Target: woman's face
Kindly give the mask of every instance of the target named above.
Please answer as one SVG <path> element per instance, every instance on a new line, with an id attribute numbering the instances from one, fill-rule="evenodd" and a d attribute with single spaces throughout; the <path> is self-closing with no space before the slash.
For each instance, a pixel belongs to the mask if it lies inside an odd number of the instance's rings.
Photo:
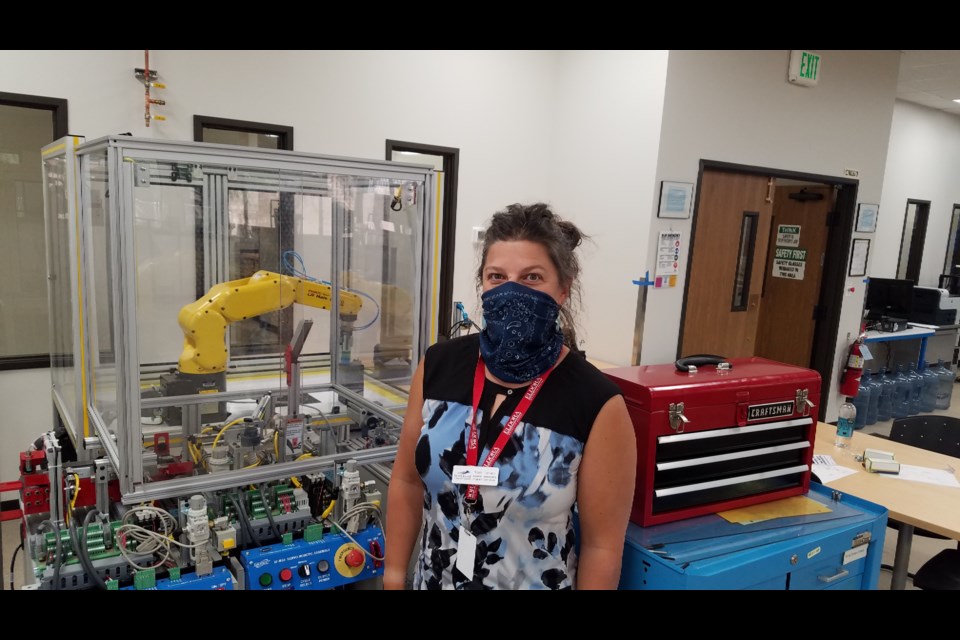
<path id="1" fill-rule="evenodd" d="M 489 246 L 482 272 L 482 291 L 486 292 L 504 282 L 511 281 L 548 293 L 561 306 L 569 295 L 569 289 L 560 282 L 559 275 L 545 247 L 539 243 L 523 240 L 499 241 Z"/>

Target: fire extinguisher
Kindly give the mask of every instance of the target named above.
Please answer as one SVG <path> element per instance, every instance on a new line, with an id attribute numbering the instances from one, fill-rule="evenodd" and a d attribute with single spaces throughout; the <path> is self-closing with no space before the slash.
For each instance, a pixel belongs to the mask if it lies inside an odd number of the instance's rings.
<path id="1" fill-rule="evenodd" d="M 861 334 L 853 343 L 850 348 L 845 368 L 841 377 L 840 388 L 841 394 L 850 397 L 856 397 L 859 391 L 860 381 L 863 371 L 864 359 L 862 355 L 861 348 L 865 335 Z"/>

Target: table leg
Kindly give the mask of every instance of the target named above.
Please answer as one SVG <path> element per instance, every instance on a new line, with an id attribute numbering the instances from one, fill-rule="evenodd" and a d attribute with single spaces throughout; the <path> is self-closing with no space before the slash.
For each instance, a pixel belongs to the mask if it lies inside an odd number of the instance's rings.
<path id="1" fill-rule="evenodd" d="M 893 573 L 890 590 L 901 590 L 905 589 L 910 555 L 914 530 L 914 526 L 903 523 L 900 523 L 893 566 Z"/>
<path id="2" fill-rule="evenodd" d="M 917 370 L 922 371 L 925 367 L 925 361 L 927 342 L 927 337 L 921 338 L 920 347 L 919 360 Z"/>

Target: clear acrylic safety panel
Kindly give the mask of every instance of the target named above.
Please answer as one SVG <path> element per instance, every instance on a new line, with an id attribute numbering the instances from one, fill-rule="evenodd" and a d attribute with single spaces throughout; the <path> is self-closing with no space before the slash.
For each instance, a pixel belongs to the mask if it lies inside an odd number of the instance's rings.
<path id="1" fill-rule="evenodd" d="M 341 287 L 361 297 L 362 307 L 355 321 L 342 322 L 336 347 L 338 383 L 395 413 L 401 413 L 406 404 L 406 393 L 417 359 L 415 355 L 418 309 L 424 206 L 424 182 L 379 178 L 338 178 L 334 205 L 337 211 L 337 219 L 342 226 L 339 276 Z"/>
<path id="2" fill-rule="evenodd" d="M 78 393 L 74 363 L 74 329 L 73 288 L 75 252 L 71 250 L 75 236 L 73 229 L 76 221 L 69 205 L 68 188 L 68 159 L 64 154 L 44 159 L 45 208 L 49 280 L 51 373 L 53 388 L 69 426 L 77 430 L 73 435 L 82 437 L 82 421 L 78 406 Z"/>
<path id="3" fill-rule="evenodd" d="M 118 413 L 118 333 L 119 309 L 115 281 L 119 275 L 111 258 L 117 246 L 116 226 L 111 224 L 108 161 L 108 150 L 104 148 L 81 156 L 81 172 L 83 184 L 83 204 L 87 231 L 85 235 L 87 263 L 87 305 L 90 331 L 87 337 L 90 345 L 91 403 L 104 426 L 116 436 Z"/>

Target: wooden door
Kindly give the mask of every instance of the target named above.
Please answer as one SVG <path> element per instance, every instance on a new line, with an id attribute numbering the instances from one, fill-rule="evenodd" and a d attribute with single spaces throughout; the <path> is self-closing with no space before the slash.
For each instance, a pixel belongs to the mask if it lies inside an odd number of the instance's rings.
<path id="1" fill-rule="evenodd" d="M 816 324 L 816 310 L 819 298 L 824 256 L 828 237 L 827 216 L 834 206 L 834 191 L 832 187 L 803 187 L 803 193 L 821 195 L 821 200 L 789 198 L 790 194 L 801 194 L 801 187 L 795 186 L 776 187 L 773 206 L 773 217 L 764 281 L 755 355 L 786 363 L 809 367 Z M 816 197 L 808 195 L 800 198 Z"/>
<path id="2" fill-rule="evenodd" d="M 694 243 L 685 303 L 681 348 L 681 356 L 703 353 L 716 354 L 731 358 L 755 356 L 755 340 L 759 316 L 760 294 L 772 212 L 772 179 L 762 176 L 706 170 L 702 177 L 694 231 Z"/>

